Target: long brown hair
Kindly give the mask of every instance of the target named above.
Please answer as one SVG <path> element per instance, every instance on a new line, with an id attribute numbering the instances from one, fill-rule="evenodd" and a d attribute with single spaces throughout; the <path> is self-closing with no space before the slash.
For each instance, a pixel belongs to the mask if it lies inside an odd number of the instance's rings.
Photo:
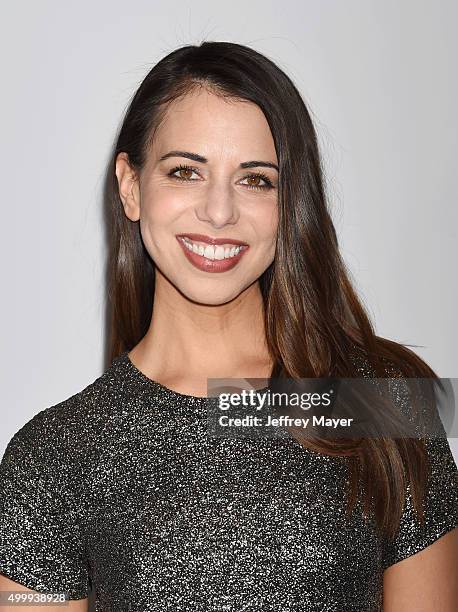
<path id="1" fill-rule="evenodd" d="M 265 327 L 267 343 L 274 361 L 272 376 L 303 377 L 358 377 L 359 371 L 348 355 L 359 353 L 378 378 L 387 377 L 386 364 L 393 365 L 395 371 L 407 377 L 437 377 L 433 370 L 406 346 L 377 336 L 367 314 L 350 282 L 350 275 L 340 254 L 336 233 L 328 208 L 316 133 L 304 101 L 290 78 L 270 59 L 248 47 L 234 43 L 206 41 L 199 46 L 185 46 L 177 49 L 159 61 L 146 76 L 131 100 L 118 134 L 108 172 L 109 258 L 108 264 L 109 306 L 109 360 L 134 347 L 146 334 L 151 320 L 155 278 L 154 265 L 142 242 L 139 225 L 126 218 L 120 198 L 115 170 L 116 157 L 121 152 L 127 152 L 132 167 L 140 170 L 144 165 L 150 144 L 170 103 L 198 87 L 206 87 L 218 96 L 254 102 L 263 111 L 272 132 L 279 164 L 278 204 L 279 218 L 275 259 L 259 280 L 265 307 Z M 366 438 L 339 443 L 317 438 L 305 440 L 297 436 L 300 443 L 321 453 L 347 457 L 349 467 L 348 514 L 358 498 L 358 482 L 363 485 L 365 509 L 373 507 L 377 526 L 389 537 L 395 537 L 405 502 L 406 486 L 410 483 L 414 506 L 420 521 L 424 521 L 422 506 L 428 475 L 426 446 L 421 438 Z"/>

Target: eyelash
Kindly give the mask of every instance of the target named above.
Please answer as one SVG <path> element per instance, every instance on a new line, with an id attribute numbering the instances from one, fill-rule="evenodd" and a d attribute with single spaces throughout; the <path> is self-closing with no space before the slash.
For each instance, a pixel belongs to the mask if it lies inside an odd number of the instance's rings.
<path id="1" fill-rule="evenodd" d="M 251 173 L 242 178 L 256 178 L 258 177 L 262 179 L 266 182 L 266 185 L 243 185 L 251 189 L 264 190 L 269 190 L 273 188 L 273 185 L 271 181 L 265 174 L 261 173 Z M 196 168 L 186 165 L 181 164 L 171 170 L 168 174 L 171 178 L 181 181 L 188 182 L 195 180 L 193 179 L 188 179 L 178 176 L 174 176 L 174 173 L 178 171 L 183 169 L 192 171 L 198 174 L 198 170 Z"/>

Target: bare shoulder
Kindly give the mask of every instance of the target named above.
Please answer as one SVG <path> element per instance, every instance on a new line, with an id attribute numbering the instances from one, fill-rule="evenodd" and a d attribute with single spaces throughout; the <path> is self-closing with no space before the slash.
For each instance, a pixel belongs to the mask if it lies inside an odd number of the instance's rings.
<path id="1" fill-rule="evenodd" d="M 23 585 L 8 578 L 2 574 L 0 574 L 0 593 L 6 591 L 19 591 L 31 593 L 38 593 L 32 589 L 28 588 Z M 70 600 L 64 608 L 70 612 L 87 612 L 88 608 L 88 598 L 76 600 Z M 30 604 L 22 606 L 14 605 L 10 606 L 3 604 L 1 609 L 7 612 L 10 610 L 17 612 L 26 611 L 30 612 L 31 607 Z M 41 606 L 37 605 L 33 605 L 34 612 L 49 612 L 49 605 Z"/>
<path id="2" fill-rule="evenodd" d="M 434 610 L 445 612 L 455 612 L 458 608 L 458 528 L 454 528 L 425 548 L 414 554 L 390 566 L 384 571 L 383 588 L 383 612 L 427 612 Z"/>

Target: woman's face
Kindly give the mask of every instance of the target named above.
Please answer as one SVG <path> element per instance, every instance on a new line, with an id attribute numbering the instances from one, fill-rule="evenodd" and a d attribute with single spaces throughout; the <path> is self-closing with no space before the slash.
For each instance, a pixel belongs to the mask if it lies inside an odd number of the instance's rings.
<path id="1" fill-rule="evenodd" d="M 155 283 L 161 282 L 161 274 L 191 301 L 211 305 L 223 304 L 235 298 L 257 280 L 274 259 L 277 227 L 278 162 L 271 132 L 265 117 L 259 107 L 251 102 L 227 101 L 202 88 L 172 103 L 163 122 L 155 135 L 145 165 L 134 184 L 125 153 L 118 156 L 116 170 L 126 214 L 133 221 L 139 220 L 143 241 L 158 270 Z"/>

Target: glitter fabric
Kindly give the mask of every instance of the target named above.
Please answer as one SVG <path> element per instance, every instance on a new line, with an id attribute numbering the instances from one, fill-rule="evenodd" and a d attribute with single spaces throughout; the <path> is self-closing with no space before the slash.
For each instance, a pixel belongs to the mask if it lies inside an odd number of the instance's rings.
<path id="1" fill-rule="evenodd" d="M 346 458 L 325 456 L 307 449 L 291 438 L 212 438 L 207 435 L 207 406 L 211 399 L 179 394 L 149 379 L 133 365 L 126 351 L 96 380 L 79 393 L 34 415 L 10 440 L 0 466 L 0 572 L 35 591 L 66 591 L 71 599 L 85 598 L 91 591 L 96 611 L 219 612 L 382 611 L 383 569 L 425 548 L 458 524 L 458 471 L 446 437 L 427 440 L 433 474 L 427 496 L 425 530 L 417 525 L 409 492 L 397 540 L 389 545 L 377 536 L 374 523 L 359 510 L 346 523 L 345 510 Z"/>

